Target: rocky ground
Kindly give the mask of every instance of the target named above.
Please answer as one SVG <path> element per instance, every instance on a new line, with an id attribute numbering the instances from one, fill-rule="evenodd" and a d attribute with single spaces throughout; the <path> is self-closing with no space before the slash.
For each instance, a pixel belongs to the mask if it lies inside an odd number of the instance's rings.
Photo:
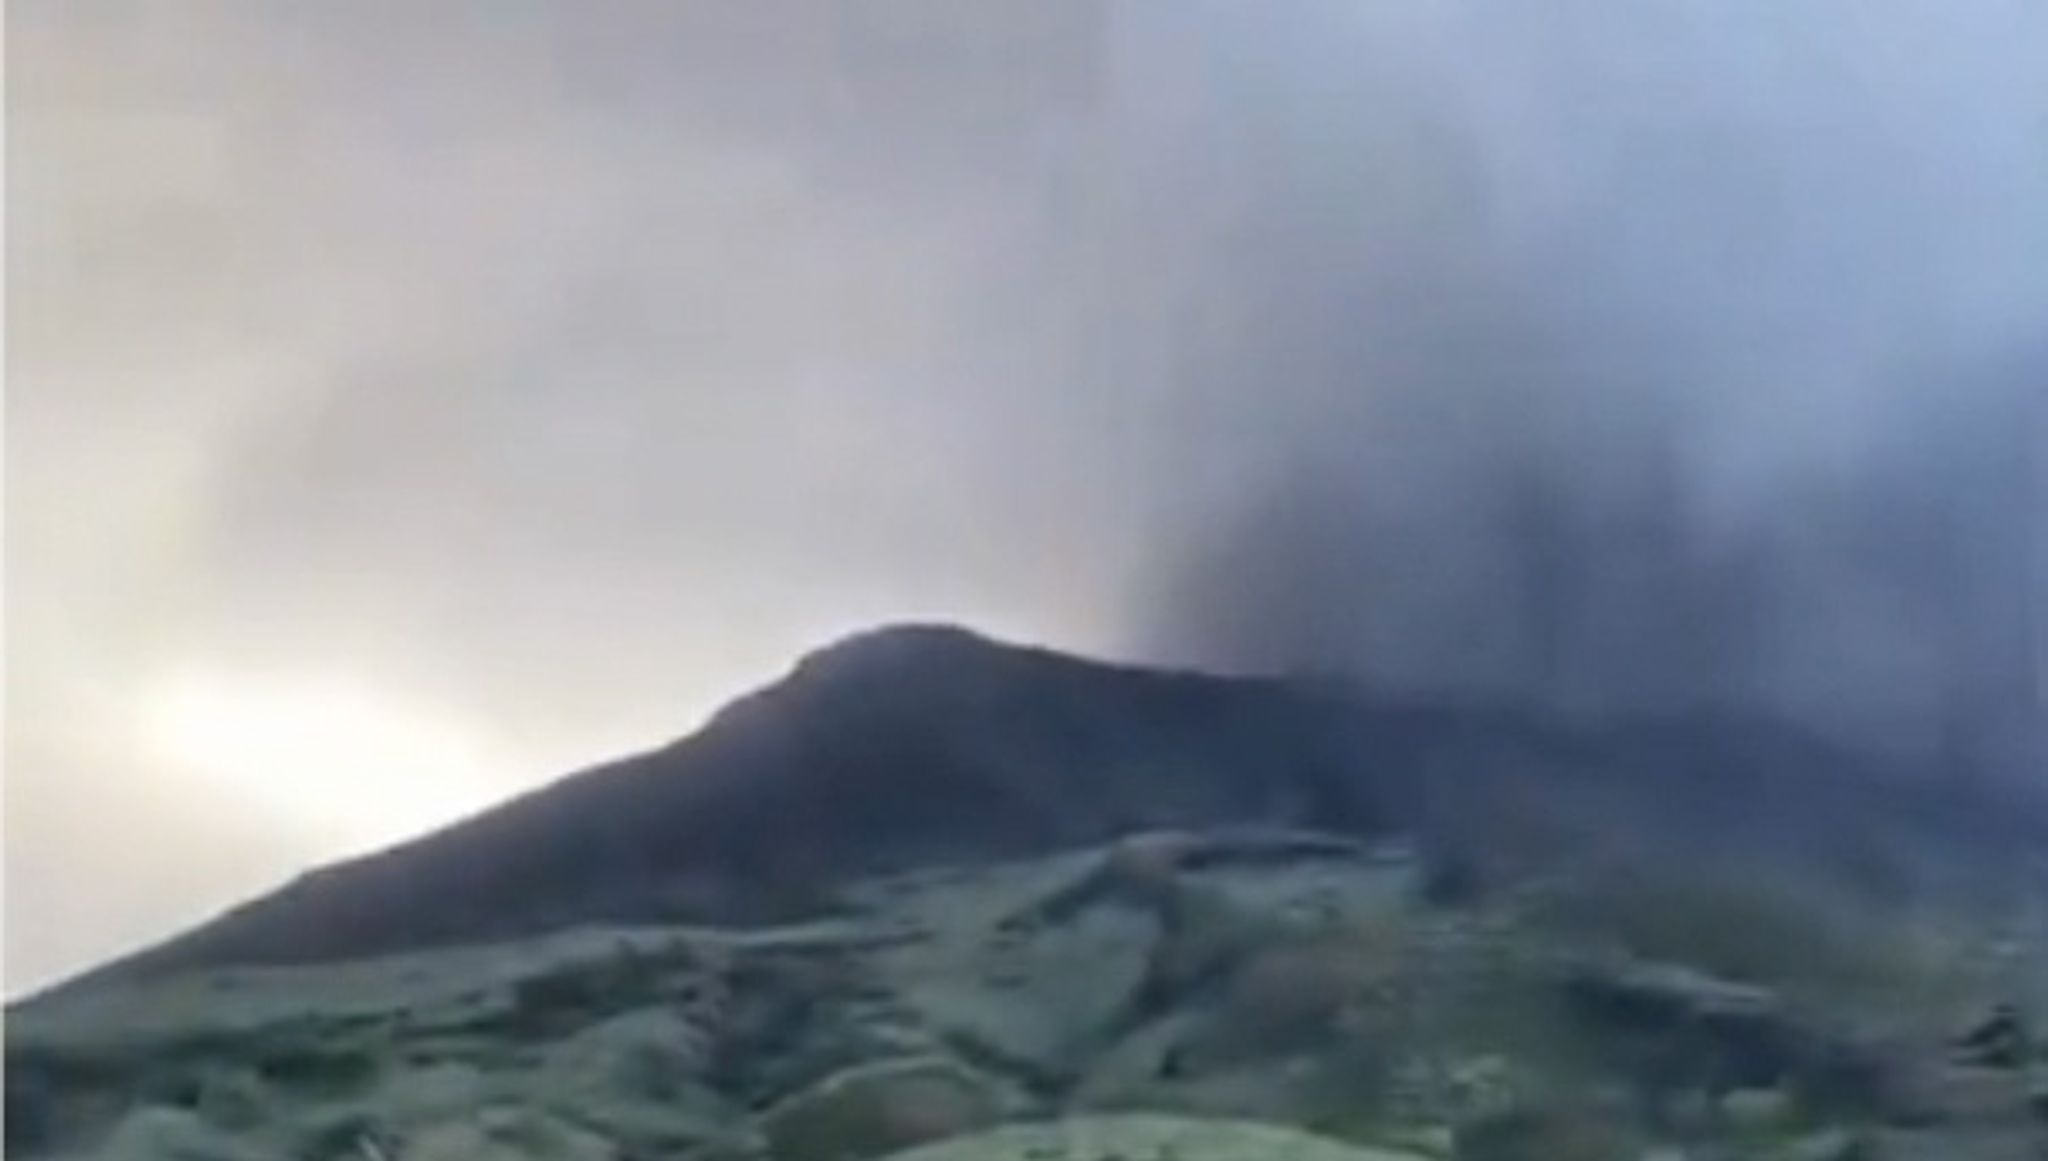
<path id="1" fill-rule="evenodd" d="M 698 927 L 585 928 L 534 939 L 313 966 L 205 969 L 54 994 L 11 1011 L 7 1029 L 7 1143 L 10 1156 L 326 1161 L 581 1159 L 705 1161 L 1169 1161 L 1398 1161 L 1618 1161 L 1706 1159 L 2013 1161 L 2048 1156 L 2048 1059 L 2030 1032 L 2048 1017 L 2048 954 L 2036 906 L 2021 897 L 1978 908 L 1856 905 L 1787 883 L 1692 867 L 1672 878 L 1644 863 L 1588 865 L 1509 883 L 1468 882 L 1395 846 L 1282 829 L 1136 833 L 1111 844 L 1025 860 L 863 879 L 840 890 L 830 919 L 748 931 Z"/>

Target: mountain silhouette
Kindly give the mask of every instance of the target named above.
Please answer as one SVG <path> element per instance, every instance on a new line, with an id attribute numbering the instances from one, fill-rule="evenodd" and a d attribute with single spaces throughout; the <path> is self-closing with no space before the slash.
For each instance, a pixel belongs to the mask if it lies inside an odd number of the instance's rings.
<path id="1" fill-rule="evenodd" d="M 999 643 L 953 626 L 911 625 L 868 631 L 806 656 L 783 679 L 726 707 L 695 734 L 651 752 L 587 769 L 420 839 L 317 870 L 193 930 L 61 986 L 223 965 L 307 963 L 518 937 L 583 924 L 669 922 L 763 925 L 831 912 L 834 885 L 859 876 L 933 865 L 996 861 L 1095 843 L 1138 830 L 1254 824 L 1409 840 L 1443 863 L 1503 873 L 1518 865 L 1624 847 L 1671 858 L 1772 860 L 1892 889 L 1912 871 L 1902 835 L 1968 850 L 1972 867 L 2039 839 L 2029 822 L 1775 723 L 1709 716 L 1587 725 L 1481 704 L 1385 696 L 1340 682 L 1160 671 Z"/>

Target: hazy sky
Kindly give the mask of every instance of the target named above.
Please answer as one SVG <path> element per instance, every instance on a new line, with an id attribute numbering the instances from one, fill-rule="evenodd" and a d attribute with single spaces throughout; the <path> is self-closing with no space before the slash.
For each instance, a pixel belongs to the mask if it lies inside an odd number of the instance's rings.
<path id="1" fill-rule="evenodd" d="M 2048 376 L 2048 10 L 2034 0 L 1131 0 L 884 0 L 117 2 L 21 0 L 9 6 L 6 983 L 11 993 L 168 931 L 314 863 L 415 832 L 584 762 L 666 739 L 826 638 L 888 618 L 942 617 L 1079 649 L 1236 665 L 1344 665 L 1396 683 L 1759 701 L 1834 725 L 1933 720 L 1954 687 L 1998 687 L 2031 657 L 2042 492 L 2026 490 Z M 1537 524 L 1571 545 L 1565 629 L 1522 607 L 1529 563 L 1500 547 Z"/>

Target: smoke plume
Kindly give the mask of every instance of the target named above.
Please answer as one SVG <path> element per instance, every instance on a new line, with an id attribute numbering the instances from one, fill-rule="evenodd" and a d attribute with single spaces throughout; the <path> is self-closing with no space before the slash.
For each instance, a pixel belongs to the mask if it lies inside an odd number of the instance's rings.
<path id="1" fill-rule="evenodd" d="M 1232 665 L 1341 669 L 1399 687 L 1477 690 L 1589 712 L 1710 706 L 1793 715 L 1859 742 L 2017 768 L 2042 737 L 2043 547 L 2048 537 L 2048 280 L 2047 19 L 2018 4 L 1631 4 L 1577 0 L 1563 5 L 1193 5 L 1135 23 L 1119 71 L 1136 89 L 1115 117 L 1137 155 L 1138 211 L 1116 233 L 1152 318 L 1113 315 L 1103 344 L 1128 361 L 1170 351 L 1176 398 L 1154 422 L 1189 422 L 1208 439 L 1171 464 L 1144 641 Z"/>

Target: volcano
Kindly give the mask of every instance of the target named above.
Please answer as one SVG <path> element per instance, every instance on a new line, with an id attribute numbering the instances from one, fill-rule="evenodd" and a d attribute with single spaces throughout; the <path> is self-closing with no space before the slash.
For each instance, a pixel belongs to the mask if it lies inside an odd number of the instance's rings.
<path id="1" fill-rule="evenodd" d="M 317 870 L 187 933 L 66 985 L 236 964 L 301 964 L 516 937 L 596 923 L 693 922 L 757 927 L 832 912 L 834 888 L 853 879 L 925 866 L 996 861 L 1108 841 L 1134 831 L 1257 824 L 1411 842 L 1438 862 L 1509 876 L 1547 860 L 1634 848 L 1684 860 L 1746 859 L 1896 886 L 1914 876 L 1913 861 L 1995 878 L 2040 840 L 2032 818 L 1770 721 L 1704 715 L 1586 724 L 1479 702 L 1385 696 L 1339 681 L 1158 671 L 997 642 L 956 626 L 913 624 L 864 632 L 803 657 L 784 678 L 729 705 L 694 734 L 647 753 L 589 768 L 419 840 Z"/>

